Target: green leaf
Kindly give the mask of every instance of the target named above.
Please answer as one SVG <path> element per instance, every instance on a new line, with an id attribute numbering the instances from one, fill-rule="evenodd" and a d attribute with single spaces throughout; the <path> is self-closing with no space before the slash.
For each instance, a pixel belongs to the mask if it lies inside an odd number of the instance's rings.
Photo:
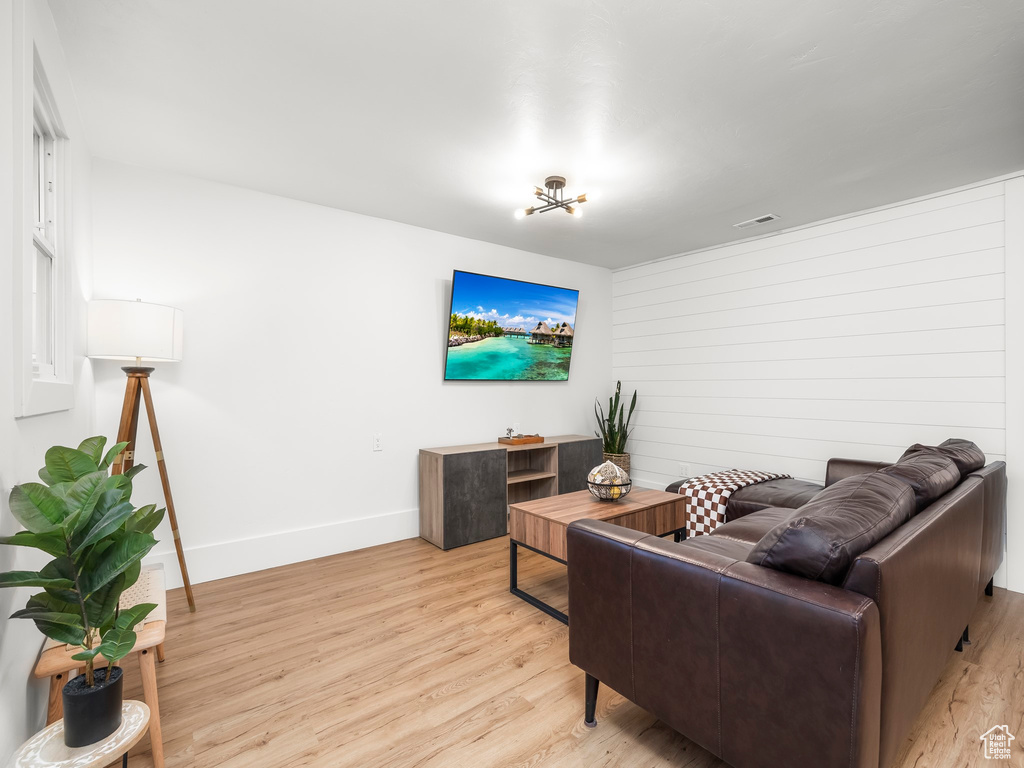
<path id="1" fill-rule="evenodd" d="M 45 592 L 34 594 L 27 603 L 27 608 L 35 608 L 43 611 L 74 614 L 79 616 L 81 612 L 80 606 L 77 601 L 71 602 L 62 599 Z"/>
<path id="2" fill-rule="evenodd" d="M 103 454 L 103 449 L 108 439 L 104 436 L 95 436 L 86 439 L 79 445 L 78 450 L 89 456 L 93 463 L 99 466 L 102 460 Z"/>
<path id="3" fill-rule="evenodd" d="M 55 582 L 49 585 L 42 585 L 51 596 L 68 602 L 77 603 L 80 598 L 75 585 L 75 580 L 77 572 L 75 564 L 66 556 L 56 558 L 39 571 L 41 576 Z M 55 583 L 62 580 L 68 584 Z"/>
<path id="4" fill-rule="evenodd" d="M 137 582 L 141 574 L 141 562 L 136 562 L 127 568 L 123 574 L 125 579 L 124 590 L 127 590 Z"/>
<path id="5" fill-rule="evenodd" d="M 595 414 L 597 417 L 599 428 L 601 433 L 599 436 L 602 438 L 604 450 L 610 452 L 608 448 L 609 442 L 604 414 L 599 402 L 595 398 Z"/>
<path id="6" fill-rule="evenodd" d="M 158 510 L 155 509 L 155 505 L 148 505 L 139 509 L 126 525 L 126 530 L 144 533 L 150 533 L 155 530 L 163 519 L 166 510 L 162 508 Z"/>
<path id="7" fill-rule="evenodd" d="M 113 508 L 122 503 L 130 503 L 123 499 L 123 491 L 118 488 L 110 488 L 101 492 L 93 510 L 90 516 L 80 525 L 76 525 L 77 533 L 71 537 L 71 544 L 73 548 L 78 547 L 88 532 L 108 514 Z"/>
<path id="8" fill-rule="evenodd" d="M 104 551 L 98 562 L 93 563 L 91 568 L 85 570 L 82 588 L 86 597 L 114 579 L 117 575 L 126 571 L 129 567 L 138 562 L 155 546 L 156 540 L 152 535 L 133 532 L 126 532 Z"/>
<path id="9" fill-rule="evenodd" d="M 74 582 L 66 579 L 47 577 L 40 572 L 22 571 L 13 571 L 0 574 L 0 588 L 9 587 L 40 587 L 58 589 L 73 589 Z"/>
<path id="10" fill-rule="evenodd" d="M 117 490 L 119 494 L 119 500 L 130 500 L 133 488 L 131 478 L 122 474 L 118 474 L 109 476 L 107 483 L 108 490 Z"/>
<path id="11" fill-rule="evenodd" d="M 67 495 L 67 503 L 70 513 L 63 523 L 64 534 L 70 539 L 89 526 L 92 517 L 104 495 L 104 485 L 108 475 L 103 471 L 98 471 L 84 476 L 74 483 L 70 488 Z"/>
<path id="12" fill-rule="evenodd" d="M 133 630 L 117 628 L 116 624 L 103 634 L 103 639 L 98 649 L 111 664 L 115 664 L 130 653 L 136 642 L 137 636 Z"/>
<path id="13" fill-rule="evenodd" d="M 98 467 L 87 454 L 81 451 L 61 446 L 55 446 L 46 451 L 45 458 L 45 465 L 50 477 L 58 482 L 74 482 L 84 475 L 98 471 Z"/>
<path id="14" fill-rule="evenodd" d="M 54 484 L 54 479 L 50 475 L 45 467 L 40 469 L 37 473 L 39 477 L 45 484 L 49 486 Z"/>
<path id="15" fill-rule="evenodd" d="M 110 448 L 99 463 L 97 468 L 106 470 L 112 464 L 114 460 L 127 446 L 129 442 L 119 442 Z"/>
<path id="16" fill-rule="evenodd" d="M 20 531 L 9 537 L 0 537 L 0 544 L 30 547 L 43 551 L 55 557 L 60 557 L 66 554 L 66 546 L 64 538 L 57 532 L 35 534 L 27 531 Z"/>
<path id="17" fill-rule="evenodd" d="M 48 486 L 53 495 L 57 496 L 66 503 L 68 494 L 74 483 L 68 482 L 59 482 Z"/>
<path id="18" fill-rule="evenodd" d="M 39 619 L 35 619 L 36 627 L 46 636 L 59 642 L 68 643 L 74 645 L 81 645 L 85 639 L 85 630 L 80 626 L 67 625 L 57 622 L 46 621 Z"/>
<path id="19" fill-rule="evenodd" d="M 89 661 L 94 660 L 96 656 L 100 653 L 100 646 L 98 645 L 93 648 L 85 650 L 72 656 L 72 660 L 81 661 Z"/>
<path id="20" fill-rule="evenodd" d="M 113 622 L 117 612 L 118 602 L 126 587 L 126 575 L 122 573 L 109 583 L 92 594 L 85 602 L 86 614 L 91 626 L 100 627 Z"/>
<path id="21" fill-rule="evenodd" d="M 10 506 L 12 514 L 26 529 L 33 533 L 45 533 L 56 529 L 68 514 L 66 502 L 46 486 L 38 483 L 26 483 L 14 487 L 10 495 Z"/>
<path id="22" fill-rule="evenodd" d="M 83 630 L 81 615 L 73 612 L 56 611 L 52 611 L 40 606 L 32 606 L 17 611 L 11 614 L 10 618 L 20 618 L 39 619 L 64 624 L 70 626 L 77 626 Z"/>
<path id="23" fill-rule="evenodd" d="M 126 478 L 131 479 L 140 472 L 147 468 L 145 464 L 135 464 L 123 473 Z"/>
<path id="24" fill-rule="evenodd" d="M 107 483 L 109 477 L 105 471 L 99 470 L 83 476 L 73 483 L 68 490 L 67 497 L 69 506 L 72 510 L 81 509 L 86 510 L 87 516 L 91 515 L 102 494 L 109 489 Z"/>
<path id="25" fill-rule="evenodd" d="M 49 611 L 42 607 L 29 605 L 30 606 L 11 615 L 11 618 L 23 618 L 33 620 L 38 628 L 43 634 L 60 642 L 80 644 L 85 640 L 85 631 L 80 615 L 73 612 Z"/>
<path id="26" fill-rule="evenodd" d="M 91 545 L 119 529 L 122 525 L 135 511 L 130 502 L 122 501 L 113 507 L 89 528 L 88 533 L 71 554 L 74 558 L 86 547 Z"/>
<path id="27" fill-rule="evenodd" d="M 134 627 L 156 608 L 156 604 L 140 604 L 129 609 L 121 611 L 111 628 L 103 634 L 100 650 L 104 657 L 114 664 L 131 652 L 137 639 Z"/>
<path id="28" fill-rule="evenodd" d="M 157 604 L 149 603 L 141 603 L 126 609 L 122 609 L 119 613 L 114 626 L 131 629 L 143 621 L 151 612 L 157 608 Z"/>

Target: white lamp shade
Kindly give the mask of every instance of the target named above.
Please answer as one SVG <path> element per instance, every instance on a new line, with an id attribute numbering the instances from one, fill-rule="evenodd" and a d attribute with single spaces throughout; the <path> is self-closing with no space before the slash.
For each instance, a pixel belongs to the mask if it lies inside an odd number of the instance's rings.
<path id="1" fill-rule="evenodd" d="M 156 362 L 176 362 L 182 360 L 183 342 L 183 311 L 173 307 L 136 301 L 114 300 L 97 300 L 89 302 L 88 335 L 88 356 L 92 358 L 122 360 L 137 360 Z"/>

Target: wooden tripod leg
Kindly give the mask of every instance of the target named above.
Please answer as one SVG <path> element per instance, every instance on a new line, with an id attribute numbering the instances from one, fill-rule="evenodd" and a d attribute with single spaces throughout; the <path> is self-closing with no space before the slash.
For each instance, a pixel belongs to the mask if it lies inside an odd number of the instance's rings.
<path id="1" fill-rule="evenodd" d="M 137 427 L 138 425 L 141 391 L 139 386 L 140 378 L 125 370 L 128 374 L 125 394 L 118 431 L 117 442 L 127 442 L 128 444 L 124 452 L 115 458 L 111 467 L 111 473 L 116 475 L 122 474 L 133 465 L 136 446 Z"/>
<path id="2" fill-rule="evenodd" d="M 195 612 L 196 608 L 178 528 L 172 495 L 162 449 L 148 378 L 142 378 L 141 383 L 142 394 L 144 398 L 160 476 L 166 503 L 168 519 L 170 524 L 190 611 Z"/>

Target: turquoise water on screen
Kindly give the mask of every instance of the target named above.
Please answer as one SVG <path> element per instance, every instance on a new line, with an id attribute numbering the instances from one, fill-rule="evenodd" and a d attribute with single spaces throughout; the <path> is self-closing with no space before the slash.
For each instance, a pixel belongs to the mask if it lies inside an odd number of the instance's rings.
<path id="1" fill-rule="evenodd" d="M 496 337 L 448 349 L 445 378 L 449 380 L 465 379 L 494 380 L 568 380 L 571 347 L 555 348 L 551 345 L 532 345 L 522 338 Z"/>

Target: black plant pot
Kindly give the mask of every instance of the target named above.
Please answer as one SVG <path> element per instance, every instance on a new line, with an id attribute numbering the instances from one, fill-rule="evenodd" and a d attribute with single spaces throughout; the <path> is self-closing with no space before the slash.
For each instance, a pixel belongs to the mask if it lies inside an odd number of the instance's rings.
<path id="1" fill-rule="evenodd" d="M 95 670 L 95 685 L 91 688 L 86 684 L 86 675 L 80 675 L 67 683 L 62 690 L 64 717 L 64 740 L 67 747 L 79 747 L 91 745 L 107 737 L 120 727 L 122 716 L 123 671 L 122 667 L 115 667 L 110 681 L 106 681 L 108 668 Z"/>

